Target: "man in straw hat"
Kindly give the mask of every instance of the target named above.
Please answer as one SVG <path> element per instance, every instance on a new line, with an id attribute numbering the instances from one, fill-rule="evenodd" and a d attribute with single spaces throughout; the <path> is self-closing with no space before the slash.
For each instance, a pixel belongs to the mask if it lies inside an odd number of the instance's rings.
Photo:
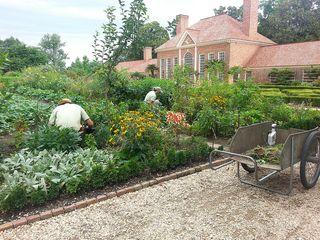
<path id="1" fill-rule="evenodd" d="M 146 96 L 144 100 L 144 102 L 152 105 L 161 105 L 161 103 L 158 99 L 157 101 L 157 94 L 161 93 L 162 91 L 160 87 L 154 87 Z"/>
<path id="2" fill-rule="evenodd" d="M 82 131 L 84 130 L 82 126 L 81 121 L 83 121 L 90 129 L 92 128 L 94 124 L 92 120 L 90 119 L 88 115 L 82 107 L 76 104 L 73 104 L 71 100 L 69 99 L 62 99 L 59 103 L 59 104 L 53 111 L 50 117 L 49 121 L 49 125 L 54 125 L 59 126 L 65 128 L 72 128 L 76 130 L 77 131 Z"/>

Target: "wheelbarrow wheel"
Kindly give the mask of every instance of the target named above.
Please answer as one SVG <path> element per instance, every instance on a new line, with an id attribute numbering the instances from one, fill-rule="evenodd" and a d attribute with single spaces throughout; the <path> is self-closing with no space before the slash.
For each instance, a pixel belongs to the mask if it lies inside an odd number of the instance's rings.
<path id="1" fill-rule="evenodd" d="M 318 180 L 320 172 L 320 132 L 318 131 L 313 131 L 308 137 L 303 147 L 301 158 L 300 171 L 300 177 L 302 184 L 306 189 L 310 189 L 315 186 Z"/>
<path id="2" fill-rule="evenodd" d="M 254 167 L 250 167 L 249 165 L 242 163 L 241 164 L 241 165 L 243 168 L 245 170 L 249 173 L 254 173 L 255 172 L 255 168 Z"/>

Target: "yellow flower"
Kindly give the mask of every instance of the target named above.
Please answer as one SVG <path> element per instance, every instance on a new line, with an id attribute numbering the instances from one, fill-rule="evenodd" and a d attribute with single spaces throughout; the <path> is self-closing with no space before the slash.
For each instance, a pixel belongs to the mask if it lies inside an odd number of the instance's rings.
<path id="1" fill-rule="evenodd" d="M 114 132 L 114 134 L 118 134 L 119 133 L 119 129 L 115 129 Z"/>

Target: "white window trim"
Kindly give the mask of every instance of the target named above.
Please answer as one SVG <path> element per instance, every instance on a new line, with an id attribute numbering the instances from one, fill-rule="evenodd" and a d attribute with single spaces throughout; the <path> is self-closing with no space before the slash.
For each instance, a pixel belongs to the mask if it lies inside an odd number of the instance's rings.
<path id="1" fill-rule="evenodd" d="M 218 60 L 219 60 L 222 61 L 220 60 L 225 61 L 226 59 L 226 55 L 225 51 L 220 51 L 222 52 L 218 52 Z M 224 54 L 224 59 L 223 60 L 220 58 L 220 54 L 224 53 L 222 54 Z"/>
<path id="2" fill-rule="evenodd" d="M 208 53 L 208 57 L 207 55 L 208 61 L 210 61 L 214 60 L 215 56 L 214 52 L 212 52 Z M 210 59 L 210 55 L 213 55 L 213 59 Z"/>
<path id="3" fill-rule="evenodd" d="M 199 71 L 199 75 L 201 75 L 201 71 L 200 73 L 201 69 L 201 56 L 203 56 L 204 58 L 204 66 L 205 64 L 206 58 L 205 60 L 205 54 L 199 54 L 199 62 L 198 67 Z M 203 72 L 203 76 L 204 78 L 205 71 Z"/>
<path id="4" fill-rule="evenodd" d="M 173 57 L 172 62 L 173 60 L 173 65 L 175 68 L 175 66 L 179 65 L 179 57 Z M 175 62 L 175 59 L 177 59 L 177 62 Z"/>
<path id="5" fill-rule="evenodd" d="M 166 79 L 169 79 L 170 75 L 169 77 L 170 73 L 170 72 L 172 68 L 172 61 L 171 64 L 171 69 L 169 69 L 169 60 L 171 60 L 171 58 L 167 58 L 166 61 L 166 74 L 165 72 L 166 76 Z"/>
<path id="6" fill-rule="evenodd" d="M 163 61 L 166 66 L 166 59 L 162 59 L 164 58 L 160 59 L 160 79 L 164 79 L 163 72 L 164 68 L 163 70 L 164 65 L 163 67 Z"/>
<path id="7" fill-rule="evenodd" d="M 186 52 L 183 57 L 183 67 L 185 64 L 185 58 L 186 54 L 190 53 L 192 56 L 192 67 L 196 66 L 195 65 L 195 61 L 194 56 L 190 51 L 186 51 Z"/>

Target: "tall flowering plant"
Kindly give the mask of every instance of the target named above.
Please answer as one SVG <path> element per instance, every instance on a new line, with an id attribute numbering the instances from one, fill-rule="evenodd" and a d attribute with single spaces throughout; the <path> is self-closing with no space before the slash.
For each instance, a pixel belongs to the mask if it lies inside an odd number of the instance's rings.
<path id="1" fill-rule="evenodd" d="M 177 136 L 180 132 L 181 133 L 190 128 L 190 125 L 187 123 L 185 114 L 180 112 L 173 112 L 171 111 L 167 113 L 166 118 L 166 122 L 168 125 L 170 127 Z"/>
<path id="2" fill-rule="evenodd" d="M 156 146 L 160 145 L 159 141 L 161 132 L 160 125 L 160 120 L 151 112 L 147 112 L 129 111 L 119 117 L 118 122 L 112 126 L 110 130 L 112 134 L 109 140 L 109 144 L 114 145 L 120 145 L 125 152 L 131 155 L 140 154 L 144 155 L 150 150 Z"/>

